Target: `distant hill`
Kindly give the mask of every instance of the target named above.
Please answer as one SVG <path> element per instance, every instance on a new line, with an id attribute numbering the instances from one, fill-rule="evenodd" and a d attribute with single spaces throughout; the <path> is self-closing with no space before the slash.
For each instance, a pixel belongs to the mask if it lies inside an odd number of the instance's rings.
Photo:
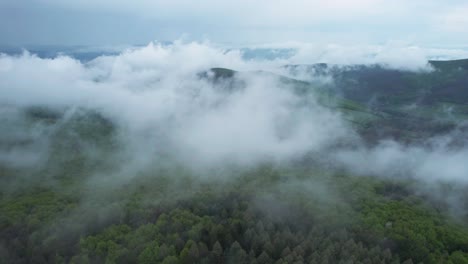
<path id="1" fill-rule="evenodd" d="M 293 89 L 298 94 L 314 93 L 319 102 L 325 106 L 335 108 L 342 112 L 346 118 L 357 125 L 363 135 L 370 141 L 377 141 L 383 137 L 388 137 L 405 141 L 418 140 L 441 133 L 445 133 L 458 125 L 460 121 L 468 118 L 468 59 L 447 61 L 428 61 L 436 70 L 419 72 L 405 70 L 389 69 L 379 65 L 358 65 L 338 66 L 321 63 L 309 65 L 285 65 L 285 69 L 293 76 L 299 72 L 310 74 L 311 82 L 261 71 L 257 74 L 268 74 L 278 77 L 280 81 Z M 244 84 L 238 81 L 236 76 L 241 73 L 230 69 L 220 68 L 213 68 L 210 75 L 204 72 L 203 76 L 211 78 L 215 83 L 224 82 L 224 86 L 231 91 L 241 88 Z M 333 78 L 333 83 L 322 83 L 313 81 L 316 76 L 329 76 Z"/>
<path id="2" fill-rule="evenodd" d="M 437 69 L 446 70 L 461 69 L 468 70 L 468 59 L 461 59 L 457 60 L 447 60 L 443 61 L 433 60 L 429 61 L 429 62 L 433 67 Z"/>

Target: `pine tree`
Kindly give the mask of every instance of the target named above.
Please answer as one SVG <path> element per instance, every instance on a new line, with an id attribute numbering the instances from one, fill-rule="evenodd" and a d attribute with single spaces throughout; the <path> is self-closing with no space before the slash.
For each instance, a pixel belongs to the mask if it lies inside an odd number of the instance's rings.
<path id="1" fill-rule="evenodd" d="M 257 259 L 257 262 L 260 264 L 268 264 L 273 262 L 273 261 L 270 257 L 266 252 L 262 252 Z"/>
<path id="2" fill-rule="evenodd" d="M 223 249 L 219 241 L 216 241 L 214 245 L 213 246 L 212 250 L 210 254 L 210 259 L 212 259 L 214 263 L 220 263 L 223 256 Z"/>
<path id="3" fill-rule="evenodd" d="M 241 263 L 245 263 L 247 260 L 248 256 L 246 252 L 242 248 L 240 244 L 236 241 L 231 245 L 231 246 L 228 252 L 227 257 L 227 263 L 234 263 L 232 264 Z"/>

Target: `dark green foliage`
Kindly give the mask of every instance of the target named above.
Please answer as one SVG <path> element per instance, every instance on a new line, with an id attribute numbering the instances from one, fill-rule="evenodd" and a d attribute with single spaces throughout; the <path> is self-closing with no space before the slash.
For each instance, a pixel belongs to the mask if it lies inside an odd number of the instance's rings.
<path id="1" fill-rule="evenodd" d="M 381 200 L 369 201 L 363 211 L 363 221 L 375 232 L 394 241 L 397 246 L 397 250 L 403 259 L 410 258 L 427 263 L 438 263 L 447 262 L 452 258 L 451 254 L 458 252 L 468 252 L 468 230 L 447 221 L 433 211 L 419 204 L 411 204 L 407 202 L 390 200 L 389 201 Z M 464 256 L 458 253 L 455 256 Z"/>
<path id="2" fill-rule="evenodd" d="M 214 78 L 218 79 L 219 78 L 230 78 L 232 77 L 237 73 L 233 70 L 232 70 L 224 68 L 212 68 L 210 71 L 214 74 Z"/>
<path id="3" fill-rule="evenodd" d="M 439 70 L 454 70 L 463 69 L 468 70 L 468 59 L 462 59 L 458 60 L 440 61 L 429 61 L 430 64 L 435 68 Z"/>
<path id="4" fill-rule="evenodd" d="M 189 197 L 161 203 L 144 205 L 139 201 L 142 210 L 130 210 L 125 213 L 130 216 L 97 228 L 82 228 L 80 237 L 70 232 L 69 237 L 54 233 L 60 231 L 66 233 L 72 230 L 46 228 L 58 221 L 71 211 L 76 203 L 70 196 L 41 191 L 3 200 L 0 207 L 2 237 L 1 246 L 7 250 L 1 254 L 12 262 L 49 262 L 61 259 L 66 262 L 81 263 L 244 263 L 342 263 L 346 260 L 356 263 L 397 263 L 401 260 L 429 263 L 465 263 L 468 251 L 468 230 L 466 226 L 458 225 L 409 192 L 403 190 L 398 182 L 387 182 L 374 179 L 343 176 L 332 176 L 325 188 L 337 191 L 337 197 L 329 198 L 326 204 L 307 192 L 274 191 L 270 188 L 276 184 L 278 179 L 275 175 L 287 172 L 264 168 L 251 173 L 256 179 L 248 175 L 228 184 L 212 183 L 194 191 Z M 296 181 L 296 177 L 307 178 L 304 184 L 323 181 L 322 177 L 303 170 L 300 175 L 289 171 L 289 181 Z M 289 208 L 273 207 L 271 201 L 283 201 Z M 136 196 L 118 191 L 126 197 L 122 201 Z M 138 188 L 140 196 L 149 197 Z M 256 187 L 254 192 L 248 191 L 251 186 Z M 393 191 L 398 195 L 387 195 Z M 140 219 L 137 223 L 129 219 Z"/>

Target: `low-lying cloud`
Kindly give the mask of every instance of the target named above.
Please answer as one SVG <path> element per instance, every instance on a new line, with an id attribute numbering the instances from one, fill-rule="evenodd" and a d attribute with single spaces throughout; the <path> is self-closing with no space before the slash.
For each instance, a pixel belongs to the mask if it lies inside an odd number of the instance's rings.
<path id="1" fill-rule="evenodd" d="M 99 112 L 114 123 L 118 131 L 118 140 L 125 149 L 125 164 L 118 168 L 125 172 L 123 167 L 142 168 L 153 166 L 169 158 L 189 167 L 198 169 L 227 165 L 253 166 L 262 162 L 285 162 L 306 156 L 311 153 L 323 157 L 356 173 L 387 176 L 412 177 L 426 180 L 467 181 L 468 168 L 465 164 L 468 152 L 465 147 L 453 150 L 446 146 L 425 147 L 417 146 L 404 146 L 399 143 L 385 141 L 373 147 L 364 147 L 352 127 L 338 112 L 318 104 L 313 92 L 307 95 L 295 93 L 291 86 L 275 76 L 256 72 L 265 69 L 274 72 L 282 72 L 281 66 L 287 64 L 315 62 L 322 58 L 338 64 L 361 63 L 369 64 L 382 63 L 394 68 L 419 70 L 427 66 L 427 54 L 418 48 L 377 49 L 373 57 L 366 57 L 360 48 L 341 49 L 331 45 L 326 53 L 314 52 L 313 46 L 301 48 L 292 58 L 248 60 L 244 58 L 239 50 L 225 50 L 209 44 L 175 42 L 170 45 L 151 44 L 145 47 L 130 49 L 114 56 L 102 56 L 85 63 L 67 56 L 45 59 L 26 52 L 19 56 L 0 55 L 0 102 L 5 110 L 33 106 L 45 106 L 57 109 L 71 109 L 84 108 Z M 24 154 L 32 148 L 21 147 L 14 149 L 1 148 L 0 161 L 12 164 L 12 159 L 35 159 Z M 235 78 L 239 83 L 233 88 L 229 80 L 203 73 L 214 67 L 224 67 L 240 71 Z M 33 128 L 28 137 L 38 140 Z M 2 119 L 9 113 L 2 111 Z M 8 131 L 2 130 L 3 138 Z M 36 134 L 47 137 L 48 133 Z M 36 144 L 33 149 L 42 147 Z"/>
<path id="2" fill-rule="evenodd" d="M 194 43 L 186 44 L 177 43 L 169 46 L 151 45 L 141 48 L 129 50 L 117 56 L 103 56 L 84 64 L 68 56 L 44 59 L 28 53 L 18 56 L 1 55 L 0 90 L 3 104 L 23 107 L 32 106 L 46 106 L 56 108 L 87 108 L 98 111 L 115 122 L 120 130 L 121 141 L 131 150 L 131 159 L 137 160 L 139 165 L 157 162 L 155 158 L 162 153 L 176 157 L 186 164 L 201 166 L 210 166 L 218 163 L 251 164 L 265 160 L 284 160 L 323 148 L 345 135 L 345 126 L 338 114 L 327 110 L 315 102 L 313 97 L 299 97 L 290 87 L 281 83 L 277 77 L 240 72 L 237 77 L 244 84 L 234 89 L 229 88 L 227 81 L 214 83 L 210 78 L 202 78 L 200 74 L 214 67 L 225 67 L 243 71 L 261 70 L 266 62 L 244 61 L 239 51 L 226 51 L 207 45 Z"/>
<path id="3" fill-rule="evenodd" d="M 385 141 L 372 148 L 361 148 L 357 150 L 345 151 L 337 153 L 337 160 L 353 172 L 362 175 L 373 175 L 385 177 L 393 177 L 399 179 L 411 178 L 431 182 L 445 182 L 443 183 L 457 182 L 465 184 L 468 183 L 468 166 L 465 161 L 468 159 L 468 150 L 466 147 L 459 149 L 455 149 L 445 146 L 421 147 L 423 146 L 404 146 L 394 141 Z"/>

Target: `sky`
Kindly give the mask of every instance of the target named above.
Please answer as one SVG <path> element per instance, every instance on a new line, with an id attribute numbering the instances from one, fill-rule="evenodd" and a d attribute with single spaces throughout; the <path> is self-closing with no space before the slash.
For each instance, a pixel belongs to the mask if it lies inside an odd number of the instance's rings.
<path id="1" fill-rule="evenodd" d="M 97 45 L 108 46 L 130 44 L 146 44 L 152 41 L 172 41 L 178 39 L 193 41 L 209 41 L 222 44 L 239 45 L 293 42 L 355 44 L 379 44 L 391 42 L 403 42 L 417 45 L 435 47 L 464 47 L 468 41 L 468 1 L 464 0 L 331 0 L 241 0 L 231 1 L 209 0 L 190 1 L 186 0 L 138 0 L 132 1 L 112 0 L 0 0 L 0 45 L 18 46 L 37 45 Z"/>

